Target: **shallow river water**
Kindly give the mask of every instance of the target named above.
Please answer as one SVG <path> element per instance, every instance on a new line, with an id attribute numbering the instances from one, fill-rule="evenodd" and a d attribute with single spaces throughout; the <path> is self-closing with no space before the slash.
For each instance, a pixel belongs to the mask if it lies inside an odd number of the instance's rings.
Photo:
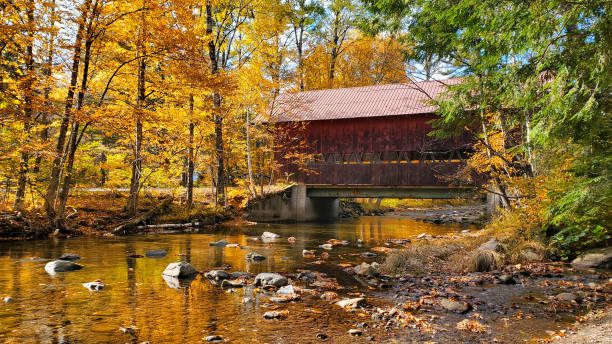
<path id="1" fill-rule="evenodd" d="M 0 341 L 22 343 L 138 343 L 146 341 L 153 343 L 184 343 L 203 342 L 206 336 L 216 334 L 236 343 L 291 343 L 314 342 L 317 333 L 346 333 L 346 328 L 356 320 L 355 316 L 317 297 L 305 298 L 300 302 L 278 305 L 269 303 L 269 295 L 255 292 L 253 288 L 235 289 L 229 292 L 199 276 L 186 288 L 178 289 L 166 283 L 160 274 L 169 263 L 182 260 L 188 261 L 200 271 L 230 265 L 229 271 L 294 273 L 300 269 L 324 272 L 337 279 L 343 289 L 337 292 L 342 296 L 372 292 L 342 270 L 339 264 L 378 260 L 383 258 L 365 259 L 358 254 L 372 247 L 384 245 L 385 240 L 412 237 L 421 233 L 442 234 L 469 228 L 455 224 L 436 225 L 393 216 L 383 216 L 344 220 L 331 224 L 261 224 L 249 227 L 191 233 L 173 233 L 138 235 L 122 237 L 84 237 L 61 240 L 49 240 L 0 243 L 0 297 L 12 297 L 12 302 L 0 304 Z M 82 270 L 50 275 L 43 270 L 48 259 L 55 259 L 64 253 L 73 253 L 81 256 Z M 335 247 L 323 264 L 313 264 L 316 258 L 302 258 L 302 249 L 314 249 L 318 257 L 323 250 L 317 246 L 332 238 L 349 241 L 351 245 Z M 283 320 L 264 320 L 261 314 L 272 309 L 289 310 L 289 316 Z M 128 258 L 129 253 L 145 255 L 147 250 L 162 249 L 169 253 L 163 258 Z M 252 239 L 265 231 L 282 235 L 274 244 Z M 81 284 L 101 279 L 107 286 L 99 292 L 90 292 Z M 244 256 L 253 250 L 268 258 L 260 263 L 248 263 Z M 240 244 L 243 248 L 213 247 L 208 244 L 224 238 L 231 243 Z M 134 327 L 133 333 L 123 333 L 119 328 Z M 286 240 L 290 235 L 298 238 L 292 245 Z M 358 238 L 364 241 L 363 248 L 356 244 Z M 250 298 L 252 302 L 244 302 L 243 298 Z"/>

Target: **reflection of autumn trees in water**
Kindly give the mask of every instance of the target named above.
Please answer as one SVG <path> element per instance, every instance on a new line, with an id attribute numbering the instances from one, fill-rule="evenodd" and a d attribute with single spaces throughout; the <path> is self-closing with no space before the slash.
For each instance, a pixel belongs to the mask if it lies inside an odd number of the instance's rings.
<path id="1" fill-rule="evenodd" d="M 263 342 L 283 338 L 300 338 L 298 334 L 338 325 L 338 321 L 348 321 L 345 314 L 336 314 L 336 310 L 328 304 L 306 300 L 282 306 L 290 311 L 291 317 L 280 322 L 265 321 L 260 317 L 265 309 L 260 306 L 268 301 L 267 296 L 256 294 L 249 287 L 229 293 L 199 276 L 183 289 L 171 289 L 162 278 L 161 273 L 170 262 L 186 260 L 200 270 L 207 270 L 227 264 L 232 266 L 230 271 L 273 272 L 294 272 L 299 268 L 338 273 L 337 263 L 346 262 L 355 250 L 354 246 L 333 248 L 328 266 L 307 264 L 301 256 L 302 249 L 316 249 L 319 244 L 331 238 L 354 242 L 360 237 L 368 246 L 389 238 L 401 238 L 426 232 L 436 234 L 461 228 L 452 225 L 446 227 L 389 217 L 363 217 L 358 220 L 349 220 L 333 224 L 274 225 L 248 228 L 243 231 L 219 232 L 211 234 L 174 234 L 105 238 L 90 237 L 66 240 L 0 243 L 0 296 L 11 296 L 15 301 L 0 307 L 0 339 L 23 343 L 68 341 L 73 342 L 199 342 L 207 335 L 216 334 L 246 342 Z M 81 256 L 82 270 L 50 276 L 44 270 L 45 261 L 32 261 L 31 257 L 56 258 L 67 251 Z M 251 239 L 265 230 L 279 233 L 282 238 L 271 245 Z M 169 252 L 165 258 L 128 258 L 128 253 L 144 254 L 150 249 L 164 249 Z M 246 249 L 210 247 L 208 243 L 222 239 L 250 247 Z M 107 285 L 101 292 L 90 292 L 81 284 L 99 279 Z M 244 257 L 250 251 L 257 251 L 269 258 L 260 263 L 247 263 Z M 121 333 L 118 328 L 133 326 L 137 329 L 135 336 Z M 306 313 L 306 308 L 322 308 L 325 314 Z M 294 235 L 298 241 L 291 246 L 285 239 Z M 255 298 L 253 303 L 241 303 L 243 297 Z M 338 255 L 344 255 L 346 260 L 339 260 Z"/>

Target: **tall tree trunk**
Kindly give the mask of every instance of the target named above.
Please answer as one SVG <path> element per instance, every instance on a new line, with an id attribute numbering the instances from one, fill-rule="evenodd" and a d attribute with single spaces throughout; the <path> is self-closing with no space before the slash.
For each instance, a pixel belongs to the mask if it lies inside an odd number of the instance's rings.
<path id="1" fill-rule="evenodd" d="M 226 206 L 225 187 L 225 178 L 224 157 L 223 134 L 223 118 L 219 113 L 221 105 L 221 95 L 216 91 L 212 93 L 213 103 L 214 129 L 215 137 L 215 150 L 217 165 L 216 195 L 215 202 L 218 205 L 221 200 Z M 212 37 L 214 22 L 212 5 L 210 1 L 207 1 L 206 6 L 206 33 L 209 37 L 208 48 L 209 57 L 211 64 L 211 74 L 218 74 L 219 64 L 215 41 Z"/>
<path id="2" fill-rule="evenodd" d="M 141 154 L 143 134 L 142 111 L 144 107 L 146 87 L 145 88 L 146 65 L 146 61 L 144 57 L 139 57 L 138 72 L 138 90 L 137 103 L 136 126 L 136 133 L 134 147 L 134 159 L 132 163 L 132 170 L 130 188 L 130 192 L 127 207 L 128 216 L 133 216 L 136 214 L 137 210 L 141 180 L 142 165 Z"/>
<path id="3" fill-rule="evenodd" d="M 29 0 L 27 7 L 28 42 L 26 48 L 26 54 L 25 58 L 26 68 L 26 73 L 24 85 L 24 116 L 23 123 L 26 139 L 28 137 L 33 116 L 33 105 L 34 59 L 33 54 L 34 36 L 34 14 L 35 4 L 33 0 Z M 25 146 L 20 154 L 20 160 L 18 176 L 17 188 L 15 196 L 15 200 L 13 208 L 20 211 L 24 209 L 24 202 L 26 189 L 27 185 L 28 169 L 30 155 Z"/>
<path id="4" fill-rule="evenodd" d="M 86 21 L 91 4 L 91 0 L 85 0 L 79 23 L 74 47 L 73 60 L 71 71 L 71 77 L 67 95 L 65 101 L 64 114 L 60 125 L 54 159 L 53 161 L 49 184 L 46 191 L 44 208 L 49 219 L 53 220 L 55 217 L 55 201 L 57 194 L 60 181 L 60 175 L 63 165 L 63 155 L 67 132 L 72 114 L 72 110 L 74 99 L 74 95 L 78 77 L 81 58 L 82 39 L 84 34 Z"/>
<path id="5" fill-rule="evenodd" d="M 193 189 L 194 169 L 195 165 L 194 160 L 195 160 L 194 147 L 194 128 L 195 126 L 193 117 L 194 111 L 194 98 L 193 94 L 190 94 L 189 99 L 189 130 L 188 145 L 189 143 L 188 152 L 187 181 L 186 185 L 187 187 L 187 197 L 186 204 L 188 209 L 191 209 L 193 202 Z"/>
<path id="6" fill-rule="evenodd" d="M 247 159 L 247 163 L 249 183 L 249 190 L 253 197 L 257 197 L 256 189 L 256 185 L 254 184 L 252 168 L 251 150 L 250 143 L 250 114 L 247 110 L 246 117 L 245 127 L 246 135 L 246 141 Z"/>
<path id="7" fill-rule="evenodd" d="M 68 142 L 67 156 L 63 176 L 63 181 L 59 197 L 59 204 L 56 211 L 55 223 L 57 228 L 61 229 L 65 227 L 63 222 L 65 208 L 73 178 L 73 169 L 76 151 L 80 142 L 80 124 L 78 120 L 75 120 L 72 126 Z M 79 111 L 83 108 L 84 98 L 88 85 L 88 74 L 90 62 L 91 50 L 94 38 L 93 29 L 93 24 L 96 19 L 98 8 L 98 0 L 93 5 L 93 9 L 87 27 L 86 34 L 85 51 L 83 61 L 83 72 L 81 78 L 81 86 L 78 93 L 77 100 L 76 110 Z M 87 129 L 85 125 L 83 132 Z"/>

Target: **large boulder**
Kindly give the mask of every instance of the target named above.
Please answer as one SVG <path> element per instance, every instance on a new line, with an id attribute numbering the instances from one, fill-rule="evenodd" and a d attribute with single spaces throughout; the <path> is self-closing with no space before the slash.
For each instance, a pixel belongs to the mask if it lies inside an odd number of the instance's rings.
<path id="1" fill-rule="evenodd" d="M 612 246 L 610 247 L 595 249 L 587 251 L 583 254 L 573 260 L 571 263 L 573 266 L 581 268 L 591 268 L 612 269 Z"/>
<path id="2" fill-rule="evenodd" d="M 63 272 L 74 271 L 82 269 L 84 267 L 81 265 L 70 261 L 60 260 L 56 260 L 50 262 L 45 265 L 45 271 L 46 271 L 50 274 L 54 274 L 58 272 Z"/>
<path id="3" fill-rule="evenodd" d="M 288 284 L 288 279 L 280 274 L 272 273 L 259 273 L 255 278 L 254 282 L 255 286 L 260 286 L 265 287 L 267 286 L 282 287 Z"/>
<path id="4" fill-rule="evenodd" d="M 163 272 L 162 274 L 169 277 L 182 278 L 186 278 L 194 276 L 198 273 L 197 269 L 192 265 L 186 262 L 182 261 L 180 262 L 170 263 Z"/>

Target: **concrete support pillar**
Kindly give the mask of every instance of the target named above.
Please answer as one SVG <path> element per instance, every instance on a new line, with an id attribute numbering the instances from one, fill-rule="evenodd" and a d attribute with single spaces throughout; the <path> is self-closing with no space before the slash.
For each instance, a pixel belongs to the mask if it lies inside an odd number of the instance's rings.
<path id="1" fill-rule="evenodd" d="M 285 192 L 267 197 L 251 205 L 249 209 L 249 218 L 255 221 L 266 222 L 288 222 L 331 221 L 336 220 L 339 216 L 339 198 L 335 197 L 315 197 L 311 198 L 307 196 L 307 186 L 303 184 L 293 186 L 293 187 Z"/>
<path id="2" fill-rule="evenodd" d="M 295 214 L 295 221 L 300 222 L 309 221 L 309 217 L 307 213 L 307 203 L 311 202 L 307 197 L 306 193 L 307 189 L 306 185 L 302 184 L 299 184 L 292 189 L 292 203 L 294 204 Z"/>

